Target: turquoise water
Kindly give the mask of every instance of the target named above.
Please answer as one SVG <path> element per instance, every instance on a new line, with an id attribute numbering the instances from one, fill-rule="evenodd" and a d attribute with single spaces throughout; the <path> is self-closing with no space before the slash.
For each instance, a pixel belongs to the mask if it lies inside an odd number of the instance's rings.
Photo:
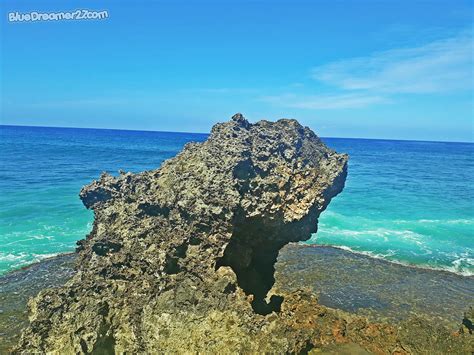
<path id="1" fill-rule="evenodd" d="M 0 126 L 0 273 L 49 257 L 58 253 L 74 250 L 76 241 L 85 237 L 92 227 L 93 215 L 91 211 L 86 210 L 78 196 L 81 187 L 99 176 L 102 171 L 116 173 L 119 169 L 135 172 L 156 168 L 165 160 L 175 155 L 188 141 L 203 141 L 207 135 L 157 132 L 140 132 L 108 130 L 47 128 Z"/>
<path id="2" fill-rule="evenodd" d="M 474 274 L 474 144 L 394 141 L 326 138 L 326 143 L 333 148 L 350 155 L 349 174 L 345 190 L 333 200 L 321 217 L 318 232 L 309 242 L 337 246 L 397 262 L 444 269 L 465 274 Z M 119 169 L 135 172 L 158 167 L 162 161 L 175 155 L 187 141 L 204 141 L 207 135 L 177 133 L 82 129 L 44 128 L 0 126 L 0 273 L 28 264 L 59 253 L 74 250 L 76 241 L 83 238 L 90 231 L 93 218 L 92 213 L 84 208 L 78 197 L 80 188 L 99 176 L 102 171 L 116 173 Z"/>
<path id="3" fill-rule="evenodd" d="M 346 139 L 326 139 L 327 143 L 338 150 L 350 154 L 349 172 L 344 191 L 334 199 L 320 218 L 319 230 L 308 243 L 338 246 L 343 248 L 396 262 L 446 270 L 469 275 L 474 273 L 474 144 L 456 143 Z"/>

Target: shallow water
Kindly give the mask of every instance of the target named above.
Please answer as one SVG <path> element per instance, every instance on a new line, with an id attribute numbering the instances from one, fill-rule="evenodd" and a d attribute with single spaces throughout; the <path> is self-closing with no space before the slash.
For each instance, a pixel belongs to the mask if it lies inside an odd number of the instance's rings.
<path id="1" fill-rule="evenodd" d="M 377 321 L 384 320 L 391 322 L 404 320 L 414 316 L 421 316 L 455 330 L 459 329 L 464 313 L 470 306 L 474 306 L 474 276 L 462 276 L 450 272 L 408 267 L 330 247 L 289 245 L 280 252 L 276 266 L 276 289 L 290 291 L 300 288 L 309 288 L 314 292 L 319 294 L 319 300 L 321 304 L 366 316 Z"/>
<path id="2" fill-rule="evenodd" d="M 350 155 L 349 173 L 345 190 L 334 199 L 320 218 L 319 231 L 308 243 L 340 246 L 393 261 L 444 269 L 465 274 L 474 274 L 474 185 L 471 180 L 474 175 L 474 144 L 417 142 L 328 138 L 324 141 L 332 148 Z M 85 237 L 91 228 L 93 215 L 83 207 L 78 197 L 81 187 L 99 176 L 102 171 L 116 173 L 119 169 L 135 172 L 156 168 L 165 160 L 179 152 L 187 141 L 205 141 L 206 135 L 196 134 L 85 129 L 43 128 L 0 126 L 0 274 L 55 254 L 74 250 L 76 241 Z"/>
<path id="3" fill-rule="evenodd" d="M 7 354 L 9 349 L 18 342 L 21 330 L 28 324 L 27 302 L 29 298 L 35 296 L 42 288 L 57 287 L 63 285 L 73 274 L 73 262 L 76 254 L 64 254 L 32 265 L 24 269 L 14 271 L 0 277 L 0 354 Z"/>

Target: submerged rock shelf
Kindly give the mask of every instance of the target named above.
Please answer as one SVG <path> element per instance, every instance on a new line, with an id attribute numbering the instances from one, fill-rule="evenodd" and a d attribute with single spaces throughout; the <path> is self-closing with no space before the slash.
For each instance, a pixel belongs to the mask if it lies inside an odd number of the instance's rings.
<path id="1" fill-rule="evenodd" d="M 470 306 L 474 306 L 474 277 L 457 275 L 453 273 L 405 266 L 331 247 L 290 244 L 281 250 L 276 265 L 276 283 L 275 288 L 288 291 L 304 287 L 308 287 L 319 296 L 319 302 L 323 305 L 366 316 L 375 321 L 400 322 L 419 315 L 437 324 L 442 324 L 454 331 L 458 330 L 464 313 Z"/>
<path id="2" fill-rule="evenodd" d="M 28 299 L 37 295 L 42 289 L 62 286 L 74 273 L 73 262 L 74 264 L 75 254 L 64 254 L 51 258 L 47 259 L 29 266 L 9 273 L 5 275 L 0 276 L 0 354 L 6 354 L 10 348 L 14 346 L 19 340 L 20 331 L 28 325 L 28 318 L 27 305 Z"/>

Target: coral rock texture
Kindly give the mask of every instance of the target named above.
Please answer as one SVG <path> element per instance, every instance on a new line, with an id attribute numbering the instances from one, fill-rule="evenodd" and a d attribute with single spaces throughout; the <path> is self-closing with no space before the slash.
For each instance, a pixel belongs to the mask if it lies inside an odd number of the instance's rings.
<path id="1" fill-rule="evenodd" d="M 343 189 L 346 173 L 347 156 L 338 154 L 326 147 L 310 129 L 301 126 L 297 121 L 284 119 L 273 123 L 265 121 L 251 124 L 240 114 L 235 114 L 231 121 L 215 125 L 209 138 L 203 143 L 190 143 L 174 158 L 165 162 L 160 169 L 136 174 L 122 174 L 117 178 L 104 174 L 96 181 L 82 189 L 80 196 L 85 206 L 96 213 L 93 229 L 88 238 L 79 242 L 77 274 L 62 289 L 53 291 L 46 290 L 30 302 L 31 325 L 22 338 L 21 348 L 44 351 L 75 352 L 91 352 L 100 348 L 118 351 L 202 350 L 241 349 L 243 345 L 260 349 L 266 348 L 252 341 L 257 331 L 270 333 L 264 316 L 280 309 L 284 298 L 277 295 L 267 296 L 273 284 L 274 265 L 280 248 L 289 242 L 308 239 L 316 230 L 318 217 L 332 198 Z M 286 337 L 271 336 L 284 349 L 289 346 Z"/>

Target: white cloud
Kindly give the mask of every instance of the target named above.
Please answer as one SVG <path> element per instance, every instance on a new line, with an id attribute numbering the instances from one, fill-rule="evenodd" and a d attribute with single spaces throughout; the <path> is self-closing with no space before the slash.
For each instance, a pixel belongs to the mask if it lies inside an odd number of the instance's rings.
<path id="1" fill-rule="evenodd" d="M 401 48 L 380 52 L 364 57 L 351 58 L 333 62 L 313 68 L 311 76 L 318 81 L 328 85 L 324 94 L 320 95 L 303 94 L 299 95 L 292 93 L 261 97 L 260 100 L 279 106 L 314 110 L 333 109 L 363 108 L 374 105 L 394 102 L 396 94 L 435 94 L 464 91 L 472 91 L 474 87 L 473 46 L 473 32 L 469 30 L 448 38 L 435 40 L 421 46 L 409 48 Z"/>
<path id="2" fill-rule="evenodd" d="M 393 94 L 402 93 L 438 93 L 462 90 L 473 90 L 473 34 L 468 31 L 451 38 L 441 40 L 437 40 L 419 47 L 398 49 L 375 53 L 369 56 L 342 60 L 317 67 L 312 70 L 312 78 L 343 90 L 363 90 L 380 94 L 387 93 Z"/>
<path id="3" fill-rule="evenodd" d="M 285 94 L 284 95 L 266 96 L 261 98 L 261 100 L 267 102 L 287 107 L 306 109 L 338 109 L 361 108 L 376 104 L 389 102 L 390 100 L 381 96 L 374 95 L 354 94 L 328 95 L 309 96 L 305 95 Z"/>

